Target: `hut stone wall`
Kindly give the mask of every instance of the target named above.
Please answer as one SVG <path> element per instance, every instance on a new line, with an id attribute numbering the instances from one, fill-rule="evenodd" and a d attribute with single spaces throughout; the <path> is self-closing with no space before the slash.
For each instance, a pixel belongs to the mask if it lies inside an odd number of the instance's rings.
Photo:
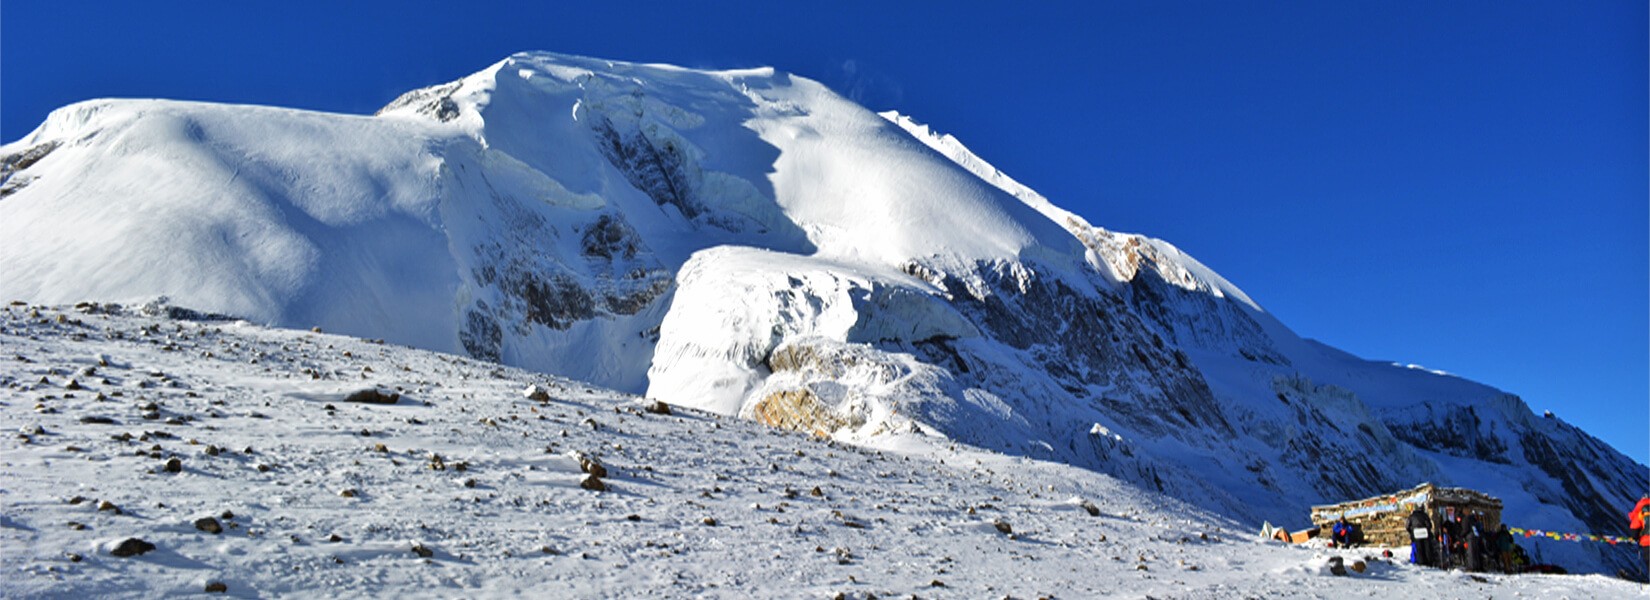
<path id="1" fill-rule="evenodd" d="M 1486 530 L 1492 531 L 1501 525 L 1502 504 L 1500 500 L 1483 493 L 1463 488 L 1450 488 L 1438 487 L 1428 483 L 1406 491 L 1331 505 L 1313 506 L 1311 516 L 1314 525 L 1318 527 L 1322 537 L 1330 537 L 1333 524 L 1343 516 L 1361 532 L 1363 544 L 1390 547 L 1407 546 L 1410 540 L 1406 528 L 1408 515 L 1419 505 L 1437 523 L 1443 514 L 1452 509 L 1457 513 L 1477 512 L 1481 514 L 1481 523 Z"/>

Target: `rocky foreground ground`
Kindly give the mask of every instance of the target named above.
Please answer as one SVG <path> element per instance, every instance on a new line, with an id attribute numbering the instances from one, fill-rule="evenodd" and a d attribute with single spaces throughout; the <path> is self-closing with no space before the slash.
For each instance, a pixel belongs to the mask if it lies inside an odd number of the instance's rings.
<path id="1" fill-rule="evenodd" d="M 933 437 L 890 437 L 877 448 L 852 446 L 668 405 L 484 362 L 319 332 L 271 329 L 159 305 L 47 307 L 13 304 L 0 314 L 0 512 L 0 595 L 8 597 L 132 597 L 216 593 L 238 596 L 434 596 L 931 598 L 1240 597 L 1634 597 L 1646 593 L 1637 585 L 1598 576 L 1494 576 L 1421 570 L 1366 550 L 1341 552 L 1254 542 L 1251 529 L 1088 471 L 958 447 Z M 1330 558 L 1365 570 L 1332 575 Z"/>

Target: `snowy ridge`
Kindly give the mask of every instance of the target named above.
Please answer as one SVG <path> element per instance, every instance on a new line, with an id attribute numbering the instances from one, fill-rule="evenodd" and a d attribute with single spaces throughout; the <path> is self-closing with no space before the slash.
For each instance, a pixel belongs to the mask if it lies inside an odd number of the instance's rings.
<path id="1" fill-rule="evenodd" d="M 1106 274 L 1119 283 L 1132 281 L 1144 262 L 1157 269 L 1163 279 L 1190 290 L 1206 292 L 1217 297 L 1231 296 L 1258 312 L 1264 312 L 1260 306 L 1235 286 L 1168 242 L 1134 234 L 1115 233 L 1092 225 L 1080 216 L 1055 206 L 1043 196 L 997 169 L 976 155 L 953 136 L 939 133 L 907 116 L 894 111 L 877 113 L 906 131 L 917 139 L 984 181 L 1021 200 L 1049 219 L 1062 225 L 1102 258 Z"/>
<path id="2" fill-rule="evenodd" d="M 169 301 L 262 324 L 343 333 L 493 361 L 710 411 L 863 444 L 937 440 L 1088 468 L 1256 525 L 1263 519 L 1300 528 L 1309 505 L 1407 488 L 1422 481 L 1480 489 L 1503 498 L 1516 526 L 1570 531 L 1618 528 L 1616 509 L 1637 497 L 1644 468 L 1567 424 L 1534 416 L 1514 395 L 1461 379 L 1359 359 L 1296 336 L 1229 281 L 1164 241 L 1097 228 L 998 171 L 958 142 L 896 114 L 876 115 L 809 80 L 771 69 L 708 71 L 524 52 L 454 82 L 408 92 L 371 117 L 169 101 L 99 100 L 64 107 L 31 135 L 0 148 L 0 295 L 41 303 Z M 1622 559 L 1596 548 L 1555 545 L 1547 556 L 1572 568 L 1613 571 Z"/>

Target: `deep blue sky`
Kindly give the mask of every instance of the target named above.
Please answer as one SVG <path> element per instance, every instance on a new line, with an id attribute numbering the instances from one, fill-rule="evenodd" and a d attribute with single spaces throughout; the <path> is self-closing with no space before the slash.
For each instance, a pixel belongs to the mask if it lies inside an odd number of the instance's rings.
<path id="1" fill-rule="evenodd" d="M 1058 3 L 876 2 L 567 2 L 103 2 L 7 0 L 0 9 L 0 139 L 15 141 L 59 105 L 95 97 L 166 97 L 369 113 L 408 89 L 453 80 L 522 50 L 546 50 L 627 60 L 722 68 L 768 65 L 825 82 L 876 110 L 895 108 L 958 138 L 1004 171 L 1100 226 L 1168 239 L 1226 276 L 1300 333 L 1361 355 L 1450 371 L 1522 395 L 1535 411 L 1550 410 L 1650 464 L 1650 246 L 1646 7 L 1645 1 L 1200 2 Z"/>

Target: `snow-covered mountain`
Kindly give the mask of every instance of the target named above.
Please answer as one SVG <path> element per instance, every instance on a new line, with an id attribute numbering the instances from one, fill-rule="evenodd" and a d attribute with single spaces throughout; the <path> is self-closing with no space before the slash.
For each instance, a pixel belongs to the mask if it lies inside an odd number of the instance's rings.
<path id="1" fill-rule="evenodd" d="M 0 150 L 0 297 L 63 305 L 84 300 L 144 303 L 153 299 L 279 326 L 325 330 L 472 356 L 860 444 L 900 436 L 925 436 L 1105 472 L 1247 522 L 1303 524 L 1307 506 L 1406 488 L 1423 481 L 1477 488 L 1505 499 L 1509 523 L 1532 528 L 1620 534 L 1620 513 L 1643 491 L 1645 468 L 1569 424 L 1535 415 L 1514 395 L 1449 375 L 1360 359 L 1297 336 L 1229 282 L 1166 242 L 1097 228 L 994 169 L 958 142 L 900 115 L 872 113 L 812 81 L 769 69 L 704 71 L 529 52 L 460 80 L 407 93 L 371 117 L 156 100 L 94 100 L 56 110 L 38 130 Z M 1627 555 L 1606 546 L 1554 542 L 1539 551 L 1572 567 L 1613 570 Z"/>

